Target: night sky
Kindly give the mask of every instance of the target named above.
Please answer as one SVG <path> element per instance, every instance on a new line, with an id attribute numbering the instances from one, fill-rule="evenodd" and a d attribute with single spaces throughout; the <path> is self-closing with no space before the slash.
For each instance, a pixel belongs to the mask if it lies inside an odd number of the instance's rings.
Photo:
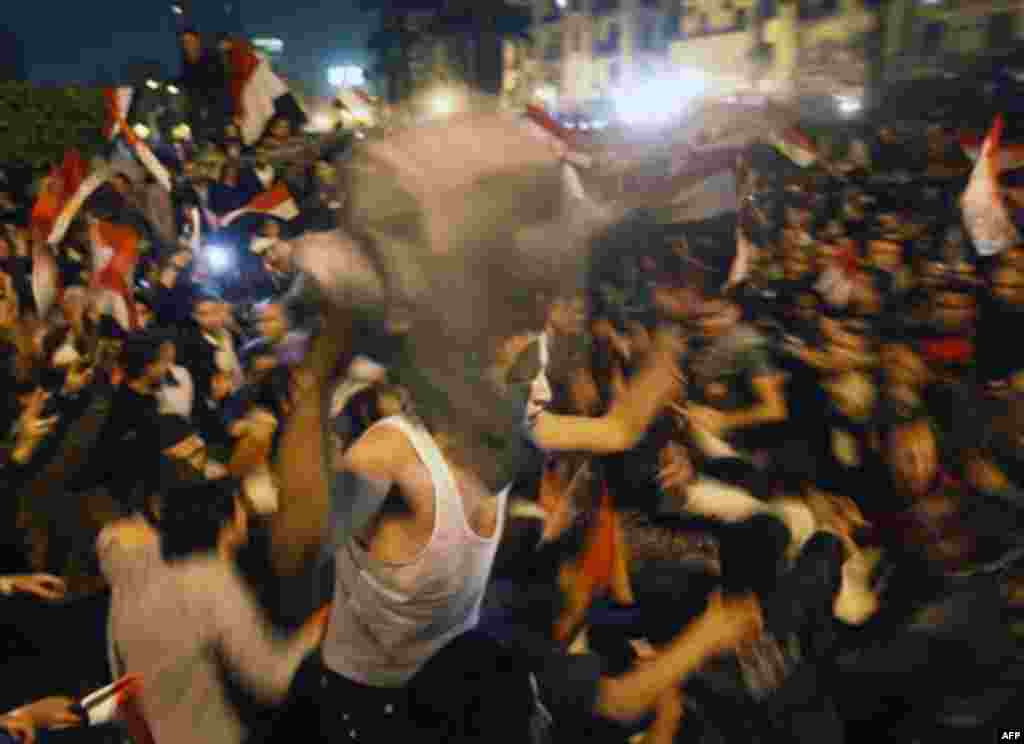
<path id="1" fill-rule="evenodd" d="M 32 81 L 51 83 L 92 83 L 117 77 L 125 64 L 135 61 L 160 61 L 172 76 L 178 73 L 179 59 L 170 0 L 100 0 L 96 3 L 62 0 L 56 3 L 24 1 L 5 5 L 5 24 L 17 34 L 22 44 L 26 72 Z M 285 46 L 282 66 L 287 74 L 326 87 L 326 68 L 333 64 L 366 64 L 365 39 L 375 17 L 358 11 L 356 0 L 233 0 L 240 3 L 244 31 L 251 36 L 273 36 L 283 39 Z M 194 0 L 195 24 L 201 31 L 228 31 L 221 0 Z"/>

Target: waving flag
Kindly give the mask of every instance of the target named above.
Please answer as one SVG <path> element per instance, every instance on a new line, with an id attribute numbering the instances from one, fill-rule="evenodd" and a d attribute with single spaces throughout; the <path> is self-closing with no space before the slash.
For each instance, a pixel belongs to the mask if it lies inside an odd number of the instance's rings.
<path id="1" fill-rule="evenodd" d="M 299 110 L 296 103 L 286 107 L 281 106 L 281 99 L 292 96 L 289 88 L 273 71 L 267 59 L 255 51 L 250 44 L 240 41 L 235 41 L 229 57 L 230 78 L 230 88 L 236 112 L 241 118 L 240 130 L 244 144 L 251 145 L 257 142 L 270 120 L 281 110 L 290 109 Z"/>
<path id="2" fill-rule="evenodd" d="M 113 683 L 88 695 L 79 702 L 78 706 L 88 726 L 97 726 L 118 721 L 124 723 L 134 744 L 153 744 L 154 739 L 148 725 L 143 718 L 140 701 L 142 686 L 141 678 L 137 675 L 126 675 Z"/>
<path id="3" fill-rule="evenodd" d="M 161 186 L 168 191 L 172 191 L 172 180 L 169 172 L 144 141 L 139 138 L 127 123 L 126 119 L 133 95 L 132 88 L 107 88 L 105 92 L 107 115 L 107 123 L 105 129 L 108 139 L 112 140 L 119 136 L 123 137 L 138 159 Z"/>
<path id="4" fill-rule="evenodd" d="M 86 165 L 77 150 L 68 150 L 61 165 L 54 168 L 44 182 L 31 214 L 31 225 L 33 234 L 31 284 L 36 311 L 43 318 L 58 299 L 61 290 L 59 270 L 51 247 L 44 242 L 58 220 L 67 202 L 71 200 L 85 177 Z"/>
<path id="5" fill-rule="evenodd" d="M 64 206 L 73 196 L 85 178 L 86 164 L 77 150 L 68 150 L 65 155 L 62 164 L 54 168 L 44 182 L 31 214 L 31 224 L 36 237 L 44 238 L 50 233 Z"/>
<path id="6" fill-rule="evenodd" d="M 961 207 L 965 226 L 980 255 L 989 256 L 997 254 L 1020 243 L 1021 237 L 1007 208 L 998 180 L 1000 169 L 1000 142 L 1005 120 L 1000 114 L 996 119 L 986 139 L 965 191 L 961 197 Z"/>
<path id="7" fill-rule="evenodd" d="M 299 216 L 300 212 L 297 203 L 284 182 L 279 182 L 276 186 L 258 195 L 244 207 L 228 214 L 219 220 L 219 227 L 226 227 L 239 218 L 248 214 L 260 214 L 286 221 L 292 220 Z"/>
<path id="8" fill-rule="evenodd" d="M 132 289 L 133 276 L 139 255 L 139 233 L 131 226 L 104 221 L 97 221 L 91 227 L 90 232 L 93 254 L 93 288 L 109 293 L 113 318 L 125 329 L 134 329 L 138 327 Z"/>

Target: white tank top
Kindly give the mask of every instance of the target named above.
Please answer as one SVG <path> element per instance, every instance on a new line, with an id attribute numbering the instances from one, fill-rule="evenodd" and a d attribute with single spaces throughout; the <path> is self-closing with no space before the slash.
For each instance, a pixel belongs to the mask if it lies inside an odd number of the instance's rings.
<path id="1" fill-rule="evenodd" d="M 323 644 L 323 659 L 328 668 L 357 683 L 378 687 L 403 687 L 440 648 L 477 624 L 484 594 L 504 525 L 505 490 L 498 495 L 498 519 L 493 536 L 485 539 L 474 532 L 465 515 L 462 499 L 448 464 L 428 432 L 404 417 L 392 417 L 379 422 L 374 426 L 392 426 L 404 432 L 430 474 L 434 492 L 434 528 L 426 545 L 414 560 L 398 564 L 375 559 L 354 538 L 337 547 L 335 592 L 330 620 Z"/>

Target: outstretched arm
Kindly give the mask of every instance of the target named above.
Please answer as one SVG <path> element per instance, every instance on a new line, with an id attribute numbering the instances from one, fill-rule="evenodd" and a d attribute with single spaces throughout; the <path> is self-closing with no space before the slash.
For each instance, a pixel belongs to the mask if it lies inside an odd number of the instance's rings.
<path id="1" fill-rule="evenodd" d="M 640 440 L 651 423 L 678 393 L 680 385 L 677 359 L 683 344 L 667 332 L 659 332 L 650 358 L 644 367 L 619 394 L 606 415 L 599 418 L 559 415 L 543 412 L 538 415 L 531 429 L 532 438 L 539 448 L 546 451 L 577 451 L 595 454 L 612 454 L 629 450 Z"/>

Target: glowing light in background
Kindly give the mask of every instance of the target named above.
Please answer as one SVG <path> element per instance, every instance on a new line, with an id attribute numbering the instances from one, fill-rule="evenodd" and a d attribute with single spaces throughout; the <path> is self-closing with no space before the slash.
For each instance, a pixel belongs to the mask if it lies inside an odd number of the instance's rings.
<path id="1" fill-rule="evenodd" d="M 186 123 L 181 123 L 173 128 L 171 134 L 172 138 L 179 141 L 186 141 L 191 139 L 191 127 Z"/>
<path id="2" fill-rule="evenodd" d="M 132 128 L 134 132 L 139 138 L 144 139 L 148 138 L 151 133 L 149 127 L 143 124 L 139 123 L 133 126 Z"/>
<path id="3" fill-rule="evenodd" d="M 167 85 L 167 92 L 172 95 L 177 95 L 181 92 L 178 87 L 174 85 Z"/>
<path id="4" fill-rule="evenodd" d="M 855 116 L 862 111 L 863 105 L 861 99 L 855 96 L 836 96 L 836 102 L 839 112 L 844 116 L 850 117 Z"/>
<path id="5" fill-rule="evenodd" d="M 162 86 L 156 81 L 151 79 L 146 81 L 146 85 L 149 89 L 154 90 L 158 90 Z"/>
<path id="6" fill-rule="evenodd" d="M 333 87 L 358 87 L 366 84 L 365 72 L 363 68 L 355 65 L 343 65 L 341 66 L 333 66 L 328 69 L 327 74 L 329 84 Z"/>
<path id="7" fill-rule="evenodd" d="M 210 245 L 205 248 L 206 257 L 210 270 L 216 273 L 222 273 L 231 267 L 231 257 L 230 253 L 226 247 L 219 245 Z"/>
<path id="8" fill-rule="evenodd" d="M 681 70 L 672 75 L 648 79 L 631 88 L 617 91 L 613 99 L 616 112 L 624 124 L 635 126 L 665 124 L 681 115 L 694 101 L 706 93 L 708 86 L 706 78 L 700 72 L 689 70 Z"/>

